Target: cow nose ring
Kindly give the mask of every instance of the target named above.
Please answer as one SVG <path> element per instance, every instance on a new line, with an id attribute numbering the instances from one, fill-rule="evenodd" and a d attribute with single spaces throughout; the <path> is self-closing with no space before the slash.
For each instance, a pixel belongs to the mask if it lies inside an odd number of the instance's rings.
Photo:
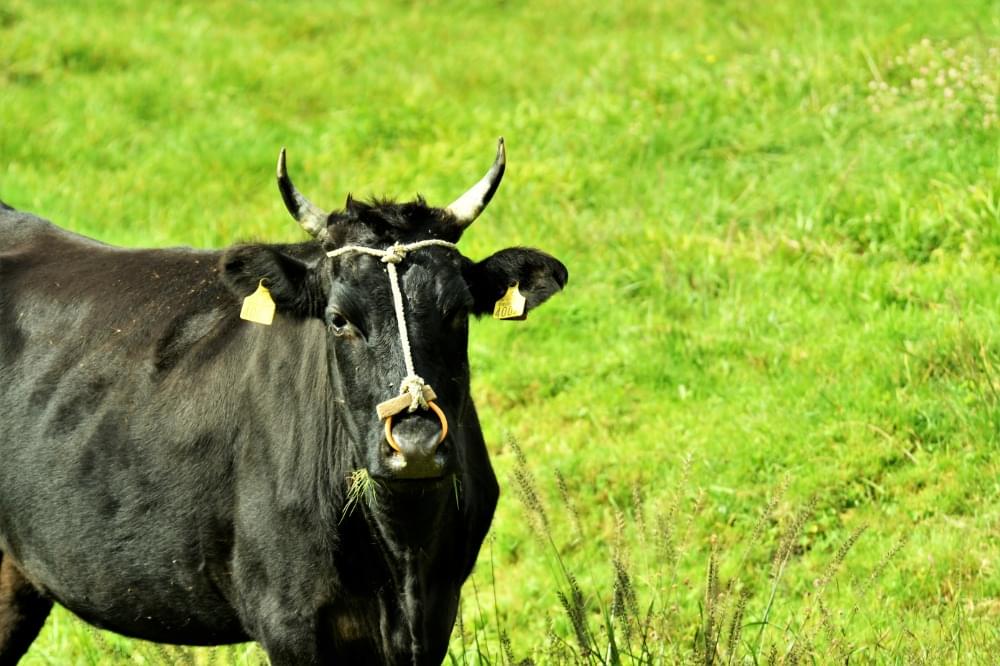
<path id="1" fill-rule="evenodd" d="M 434 401 L 428 401 L 427 405 L 437 416 L 441 425 L 441 432 L 437 444 L 443 442 L 448 433 L 448 422 L 443 412 Z M 391 448 L 398 453 L 402 452 L 392 433 L 393 415 L 388 415 L 385 421 L 385 437 Z"/>

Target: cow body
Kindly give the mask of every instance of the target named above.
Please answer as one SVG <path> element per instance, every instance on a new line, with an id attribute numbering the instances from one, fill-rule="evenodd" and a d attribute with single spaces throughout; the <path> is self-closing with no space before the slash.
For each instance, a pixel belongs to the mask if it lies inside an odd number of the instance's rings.
<path id="1" fill-rule="evenodd" d="M 0 456 L 0 550 L 17 561 L 47 593 L 83 617 L 119 632 L 161 641 L 181 627 L 184 641 L 203 642 L 241 638 L 240 623 L 228 608 L 235 599 L 231 577 L 239 464 L 252 424 L 227 423 L 246 399 L 255 364 L 233 357 L 238 350 L 253 355 L 255 329 L 238 326 L 233 300 L 215 276 L 217 255 L 186 250 L 130 251 L 95 244 L 31 216 L 0 213 L 0 320 L 4 321 L 0 345 L 0 407 L 5 415 Z M 303 322 L 287 322 L 289 329 L 307 328 Z M 122 609 L 109 618 L 100 611 L 107 608 Z M 149 608 L 159 609 L 155 622 L 149 619 Z"/>
<path id="2" fill-rule="evenodd" d="M 98 626 L 148 640 L 194 644 L 216 644 L 266 637 L 271 621 L 303 625 L 306 634 L 322 623 L 321 638 L 333 644 L 371 641 L 357 648 L 392 662 L 382 649 L 397 644 L 405 655 L 413 642 L 408 634 L 439 634 L 453 622 L 459 587 L 485 531 L 496 497 L 496 481 L 484 456 L 464 486 L 487 491 L 478 501 L 480 516 L 458 515 L 452 481 L 419 490 L 422 501 L 414 504 L 403 487 L 385 501 L 415 536 L 431 525 L 455 525 L 453 533 L 426 534 L 395 551 L 363 518 L 364 504 L 344 518 L 347 469 L 335 459 L 336 422 L 320 407 L 336 403 L 327 380 L 324 326 L 318 320 L 278 318 L 270 329 L 239 321 L 239 302 L 217 277 L 220 253 L 188 250 L 123 250 L 78 237 L 30 215 L 0 211 L 0 409 L 5 417 L 0 452 L 0 549 L 47 595 Z M 408 584 L 421 579 L 447 583 L 429 594 Z M 309 254 L 306 244 L 287 248 L 300 257 Z M 273 612 L 288 612 L 294 617 L 272 618 Z M 439 644 L 431 660 L 443 657 Z"/>
<path id="3" fill-rule="evenodd" d="M 335 663 L 434 664 L 444 659 L 462 584 L 470 572 L 498 501 L 498 488 L 469 391 L 467 319 L 492 311 L 493 303 L 512 285 L 519 285 L 529 311 L 561 289 L 568 276 L 560 261 L 530 248 L 508 248 L 474 264 L 453 245 L 494 194 L 505 166 L 502 139 L 492 168 L 481 181 L 445 210 L 417 202 L 349 202 L 341 212 L 326 213 L 296 191 L 279 159 L 278 184 L 288 209 L 315 241 L 290 245 L 247 245 L 220 251 L 119 249 L 69 232 L 0 204 L 0 644 L 0 666 L 17 662 L 42 626 L 54 600 L 98 627 L 151 641 L 210 645 L 257 640 L 275 665 Z M 241 300 L 266 282 L 278 313 L 271 327 L 240 320 Z M 358 477 L 370 479 L 366 492 L 351 494 Z"/>

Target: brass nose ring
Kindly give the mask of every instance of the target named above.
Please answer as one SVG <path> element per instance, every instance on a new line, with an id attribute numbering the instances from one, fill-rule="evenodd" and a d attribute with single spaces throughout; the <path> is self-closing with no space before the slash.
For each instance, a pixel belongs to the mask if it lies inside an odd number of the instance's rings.
<path id="1" fill-rule="evenodd" d="M 446 417 L 442 410 L 438 407 L 434 401 L 428 401 L 427 405 L 437 416 L 441 425 L 441 432 L 437 444 L 443 442 L 448 433 L 448 422 Z M 398 453 L 402 452 L 392 433 L 392 427 L 393 415 L 389 415 L 385 421 L 385 437 L 391 448 Z"/>

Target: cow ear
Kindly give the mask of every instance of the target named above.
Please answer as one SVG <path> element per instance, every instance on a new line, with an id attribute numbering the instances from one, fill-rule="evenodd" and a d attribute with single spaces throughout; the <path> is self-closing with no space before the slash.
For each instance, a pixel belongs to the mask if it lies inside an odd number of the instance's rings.
<path id="1" fill-rule="evenodd" d="M 568 279 L 568 271 L 560 261 L 541 251 L 529 248 L 509 248 L 500 251 L 466 269 L 465 277 L 474 299 L 473 313 L 477 315 L 492 313 L 497 300 L 503 296 L 509 287 L 517 283 L 519 291 L 526 299 L 526 312 L 541 304 L 564 287 Z"/>
<path id="2" fill-rule="evenodd" d="M 238 298 L 242 299 L 254 292 L 262 280 L 274 301 L 278 312 L 300 317 L 321 316 L 324 302 L 321 285 L 308 264 L 273 247 L 250 245 L 231 248 L 224 253 L 220 267 L 223 281 Z"/>

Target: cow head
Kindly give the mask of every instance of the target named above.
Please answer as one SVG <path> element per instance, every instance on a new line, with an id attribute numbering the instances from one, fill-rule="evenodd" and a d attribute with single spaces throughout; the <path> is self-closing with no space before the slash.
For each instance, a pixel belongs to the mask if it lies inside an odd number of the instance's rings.
<path id="1" fill-rule="evenodd" d="M 281 317 L 321 320 L 325 325 L 327 360 L 338 426 L 350 442 L 350 463 L 383 480 L 437 480 L 462 471 L 469 463 L 467 456 L 484 447 L 471 398 L 467 345 L 469 317 L 491 313 L 497 300 L 515 283 L 525 298 L 528 312 L 565 286 L 568 272 L 561 262 L 539 250 L 509 247 L 475 263 L 451 246 L 488 204 L 499 185 L 505 168 L 505 148 L 501 138 L 494 164 L 482 179 L 446 208 L 431 207 L 421 197 L 409 202 L 355 201 L 349 195 L 342 211 L 327 212 L 313 204 L 295 188 L 286 171 L 284 150 L 278 158 L 278 186 L 289 213 L 317 240 L 307 246 L 243 246 L 229 251 L 222 262 L 226 281 L 238 296 L 247 296 L 264 279 Z M 415 397 L 422 389 L 411 390 L 414 401 L 392 417 L 391 427 L 376 413 L 377 406 L 401 394 L 401 381 L 410 374 L 409 367 L 436 395 L 429 405 Z M 393 267 L 376 254 L 395 245 L 420 244 Z M 374 255 L 360 250 L 336 251 L 351 247 L 373 249 Z M 400 293 L 394 298 L 393 281 Z"/>

